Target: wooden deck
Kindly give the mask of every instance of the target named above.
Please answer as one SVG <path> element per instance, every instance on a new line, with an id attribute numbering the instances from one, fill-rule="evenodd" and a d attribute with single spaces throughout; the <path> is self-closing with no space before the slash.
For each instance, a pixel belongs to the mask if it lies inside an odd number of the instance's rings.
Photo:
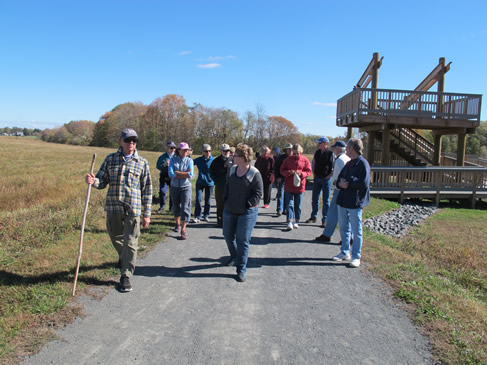
<path id="1" fill-rule="evenodd" d="M 371 167 L 371 195 L 375 197 L 398 199 L 401 203 L 407 198 L 420 198 L 431 199 L 435 201 L 438 206 L 440 199 L 469 199 L 473 209 L 477 200 L 487 198 L 487 168 L 455 167 Z"/>
<path id="2" fill-rule="evenodd" d="M 359 128 L 380 124 L 423 129 L 436 129 L 455 128 L 464 129 L 466 133 L 473 133 L 475 128 L 480 125 L 481 95 L 475 94 L 465 94 L 382 89 L 370 89 L 358 88 L 338 100 L 337 107 L 337 126 Z"/>

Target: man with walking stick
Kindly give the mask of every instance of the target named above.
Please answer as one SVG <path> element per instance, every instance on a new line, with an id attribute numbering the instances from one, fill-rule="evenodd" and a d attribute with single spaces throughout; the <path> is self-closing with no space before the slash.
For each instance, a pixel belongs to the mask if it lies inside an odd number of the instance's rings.
<path id="1" fill-rule="evenodd" d="M 136 146 L 138 136 L 135 130 L 127 128 L 122 131 L 119 141 L 120 145 L 118 151 L 107 156 L 96 175 L 86 174 L 86 183 L 91 184 L 98 189 L 102 189 L 109 185 L 106 199 L 105 210 L 107 214 L 107 230 L 113 245 L 118 252 L 121 275 L 119 288 L 121 292 L 129 292 L 133 289 L 129 280 L 135 269 L 140 227 L 147 228 L 150 223 L 152 196 L 152 185 L 148 162 L 137 153 Z"/>

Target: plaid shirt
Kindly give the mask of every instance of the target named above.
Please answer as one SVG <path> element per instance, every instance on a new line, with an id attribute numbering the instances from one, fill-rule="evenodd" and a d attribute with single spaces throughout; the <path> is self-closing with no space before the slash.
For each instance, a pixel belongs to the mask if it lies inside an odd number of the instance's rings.
<path id="1" fill-rule="evenodd" d="M 109 212 L 120 213 L 132 216 L 140 216 L 143 205 L 143 217 L 150 217 L 151 213 L 152 195 L 152 185 L 148 162 L 135 151 L 131 159 L 126 161 L 122 152 L 122 147 L 118 151 L 107 156 L 101 166 L 96 176 L 95 182 L 93 186 L 98 189 L 103 189 L 109 184 L 105 207 L 105 211 Z"/>

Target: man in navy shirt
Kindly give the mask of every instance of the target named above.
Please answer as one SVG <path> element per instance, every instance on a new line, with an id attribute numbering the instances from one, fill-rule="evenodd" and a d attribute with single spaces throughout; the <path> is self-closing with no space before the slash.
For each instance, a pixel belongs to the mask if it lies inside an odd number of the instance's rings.
<path id="1" fill-rule="evenodd" d="M 338 211 L 338 219 L 342 243 L 340 253 L 332 258 L 335 261 L 351 260 L 350 267 L 360 267 L 361 249 L 363 240 L 362 229 L 362 209 L 369 204 L 370 198 L 370 166 L 366 159 L 362 156 L 363 148 L 363 144 L 361 140 L 357 138 L 353 138 L 348 141 L 346 148 L 346 153 L 351 159 L 343 168 L 337 178 L 336 186 L 339 190 L 339 194 L 337 199 Z M 353 240 L 352 255 L 350 255 L 350 244 L 351 234 L 353 234 Z"/>

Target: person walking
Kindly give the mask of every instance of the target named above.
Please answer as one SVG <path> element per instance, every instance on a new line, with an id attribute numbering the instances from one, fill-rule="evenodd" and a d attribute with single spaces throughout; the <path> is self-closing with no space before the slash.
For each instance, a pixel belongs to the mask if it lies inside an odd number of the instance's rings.
<path id="1" fill-rule="evenodd" d="M 217 227 L 223 227 L 223 216 L 224 202 L 223 198 L 224 194 L 224 190 L 226 183 L 228 174 L 233 164 L 233 159 L 230 155 L 231 151 L 230 146 L 225 143 L 220 146 L 220 156 L 216 157 L 210 166 L 210 178 L 214 181 L 215 193 L 215 197 L 217 209 Z"/>
<path id="2" fill-rule="evenodd" d="M 336 228 L 338 220 L 338 213 L 337 200 L 339 191 L 336 187 L 336 182 L 339 174 L 345 165 L 350 159 L 345 152 L 346 148 L 346 145 L 344 141 L 339 140 L 331 147 L 333 151 L 335 156 L 335 160 L 333 169 L 332 184 L 333 195 L 330 204 L 327 215 L 327 223 L 325 228 L 320 236 L 316 237 L 316 240 L 322 242 L 330 242 L 333 234 Z"/>
<path id="3" fill-rule="evenodd" d="M 138 136 L 135 130 L 127 128 L 122 131 L 119 140 L 120 147 L 117 152 L 108 155 L 105 159 L 96 175 L 88 173 L 85 178 L 86 183 L 92 185 L 97 189 L 104 189 L 108 184 L 108 189 L 105 206 L 107 230 L 112 243 L 118 254 L 121 277 L 119 289 L 122 293 L 132 291 L 130 279 L 135 269 L 140 231 L 140 227 L 147 228 L 150 222 L 152 199 L 152 183 L 148 161 L 138 154 L 136 147 Z"/>
<path id="4" fill-rule="evenodd" d="M 305 190 L 306 179 L 312 172 L 311 164 L 305 156 L 302 156 L 303 148 L 299 144 L 295 144 L 293 147 L 291 156 L 285 159 L 280 168 L 280 172 L 285 178 L 284 192 L 285 196 L 285 208 L 287 212 L 287 219 L 288 223 L 287 228 L 288 231 L 298 228 L 301 214 L 301 206 L 302 196 Z"/>
<path id="5" fill-rule="evenodd" d="M 347 142 L 346 153 L 350 157 L 350 161 L 344 166 L 337 178 L 336 185 L 339 190 L 337 201 L 338 209 L 338 220 L 342 242 L 340 253 L 331 259 L 338 262 L 351 259 L 350 266 L 356 268 L 360 266 L 361 250 L 363 241 L 362 228 L 362 209 L 369 204 L 370 198 L 370 166 L 366 159 L 362 156 L 363 148 L 363 144 L 361 140 L 357 138 L 352 138 Z M 350 255 L 350 241 L 352 233 L 354 238 L 351 257 Z"/>
<path id="6" fill-rule="evenodd" d="M 210 201 L 213 191 L 214 183 L 210 175 L 210 166 L 215 158 L 211 154 L 211 146 L 208 144 L 203 144 L 202 151 L 203 151 L 203 155 L 195 159 L 194 162 L 198 169 L 198 177 L 196 183 L 196 197 L 194 213 L 194 217 L 191 223 L 197 223 L 201 220 L 209 223 L 210 205 Z M 203 219 L 202 216 L 202 207 L 201 203 L 203 196 L 204 191 L 204 204 Z"/>
<path id="7" fill-rule="evenodd" d="M 181 142 L 178 146 L 177 155 L 170 160 L 169 169 L 169 175 L 171 179 L 171 184 L 170 191 L 173 202 L 173 212 L 175 219 L 175 226 L 173 230 L 175 232 L 180 232 L 182 241 L 187 239 L 186 228 L 188 222 L 191 215 L 191 206 L 192 190 L 191 179 L 194 175 L 194 166 L 193 161 L 188 155 L 189 145 L 185 142 Z"/>
<path id="8" fill-rule="evenodd" d="M 171 140 L 167 142 L 167 151 L 159 157 L 156 166 L 159 171 L 160 169 L 159 192 L 159 201 L 160 207 L 158 211 L 160 213 L 162 213 L 164 209 L 166 200 L 166 195 L 170 186 L 170 182 L 171 180 L 169 176 L 168 171 L 170 159 L 175 155 L 176 144 Z M 172 210 L 172 202 L 169 198 L 169 210 Z"/>
<path id="9" fill-rule="evenodd" d="M 274 160 L 270 154 L 271 151 L 269 147 L 263 145 L 259 158 L 255 161 L 255 166 L 259 171 L 262 177 L 263 183 L 264 192 L 263 199 L 264 204 L 263 208 L 265 209 L 269 208 L 269 205 L 271 200 L 272 184 L 274 181 Z"/>
<path id="10" fill-rule="evenodd" d="M 284 153 L 280 154 L 275 160 L 274 171 L 275 181 L 277 190 L 276 199 L 276 216 L 279 217 L 283 214 L 285 214 L 284 205 L 284 187 L 285 177 L 280 174 L 280 168 L 284 160 L 291 155 L 293 145 L 289 143 L 284 146 Z"/>
<path id="11" fill-rule="evenodd" d="M 329 143 L 329 139 L 326 137 L 322 137 L 317 140 L 318 148 L 313 157 L 312 166 L 314 176 L 312 192 L 312 211 L 311 216 L 305 223 L 315 223 L 317 220 L 321 193 L 323 193 L 322 220 L 321 227 L 325 228 L 328 210 L 331 191 L 331 180 L 334 160 L 333 153 L 328 147 Z"/>
<path id="12" fill-rule="evenodd" d="M 225 265 L 229 266 L 236 264 L 237 280 L 243 283 L 246 279 L 246 274 L 250 243 L 252 232 L 258 217 L 258 205 L 263 193 L 263 182 L 259 170 L 251 166 L 253 152 L 252 148 L 245 144 L 238 144 L 234 156 L 234 165 L 231 169 L 225 186 L 224 197 L 225 205 L 223 215 L 223 234 L 230 254 L 230 258 Z"/>

